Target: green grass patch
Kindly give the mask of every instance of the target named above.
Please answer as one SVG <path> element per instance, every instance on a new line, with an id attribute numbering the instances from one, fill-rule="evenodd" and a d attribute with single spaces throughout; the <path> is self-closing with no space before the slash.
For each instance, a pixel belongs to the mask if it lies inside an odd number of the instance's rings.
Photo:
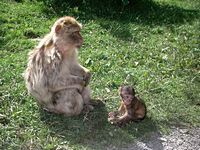
<path id="1" fill-rule="evenodd" d="M 129 5 L 123 6 L 120 1 L 98 1 L 94 0 L 82 1 L 70 1 L 62 3 L 62 0 L 57 1 L 53 0 L 45 1 L 25 1 L 4 0 L 0 2 L 0 149 L 88 149 L 100 149 L 120 147 L 124 147 L 136 139 L 143 137 L 154 131 L 166 132 L 171 125 L 200 126 L 200 62 L 200 8 L 200 2 L 197 0 L 138 0 L 130 1 Z M 82 33 L 84 38 L 84 44 L 80 51 L 80 62 L 86 67 L 90 69 L 93 74 L 92 82 L 90 83 L 94 99 L 99 99 L 105 102 L 105 106 L 97 108 L 88 114 L 68 118 L 58 115 L 51 114 L 44 111 L 38 106 L 35 100 L 28 95 L 22 76 L 22 73 L 26 67 L 28 53 L 37 43 L 34 39 L 41 38 L 49 32 L 51 26 L 57 18 L 66 15 L 71 15 L 77 18 L 84 26 Z M 112 125 L 107 122 L 107 113 L 118 108 L 119 104 L 118 87 L 124 83 L 132 84 L 136 89 L 137 93 L 146 103 L 148 112 L 145 120 L 140 123 L 133 123 L 121 128 Z"/>

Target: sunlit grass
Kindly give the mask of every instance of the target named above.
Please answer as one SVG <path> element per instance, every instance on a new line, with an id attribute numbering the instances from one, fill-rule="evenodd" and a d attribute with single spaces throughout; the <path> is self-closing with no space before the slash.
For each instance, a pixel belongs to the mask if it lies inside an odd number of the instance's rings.
<path id="1" fill-rule="evenodd" d="M 50 5 L 44 5 L 42 1 L 36 2 L 17 2 L 9 0 L 0 2 L 0 149 L 54 149 L 58 148 L 73 149 L 103 149 L 106 147 L 120 147 L 132 142 L 136 139 L 147 135 L 153 131 L 166 131 L 170 125 L 176 125 L 199 126 L 200 105 L 200 68 L 199 64 L 200 60 L 199 38 L 200 32 L 200 18 L 199 1 L 195 0 L 191 1 L 171 0 L 142 1 L 136 0 L 135 3 L 125 7 L 113 5 L 110 9 L 97 5 L 93 5 L 90 0 L 88 3 L 73 4 L 69 3 L 61 5 L 53 0 L 48 1 Z M 47 113 L 40 108 L 32 97 L 28 95 L 22 76 L 22 73 L 26 66 L 28 53 L 37 43 L 34 39 L 43 37 L 49 30 L 54 21 L 59 17 L 66 15 L 72 15 L 85 25 L 82 32 L 84 39 L 84 44 L 79 53 L 80 61 L 83 65 L 91 70 L 93 77 L 90 84 L 92 89 L 93 98 L 104 101 L 105 105 L 86 115 L 68 118 L 61 116 Z M 143 122 L 130 124 L 122 128 L 120 128 L 110 125 L 107 121 L 107 113 L 118 108 L 119 104 L 118 87 L 124 83 L 132 84 L 136 89 L 137 93 L 146 103 L 148 112 L 147 117 Z"/>

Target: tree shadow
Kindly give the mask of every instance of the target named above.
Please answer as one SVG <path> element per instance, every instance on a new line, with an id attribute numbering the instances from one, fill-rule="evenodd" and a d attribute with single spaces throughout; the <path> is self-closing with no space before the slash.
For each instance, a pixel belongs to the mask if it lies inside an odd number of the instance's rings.
<path id="1" fill-rule="evenodd" d="M 77 17 L 84 23 L 84 21 L 94 20 L 98 21 L 100 25 L 116 37 L 124 39 L 130 38 L 132 34 L 129 23 L 142 25 L 143 26 L 161 26 L 176 25 L 181 24 L 186 22 L 190 22 L 196 19 L 200 18 L 200 11 L 192 9 L 186 9 L 173 5 L 163 3 L 162 5 L 157 2 L 150 0 L 130 0 L 130 4 L 126 6 L 123 5 L 121 0 L 104 0 L 100 1 L 96 0 L 89 0 L 85 1 L 81 0 L 75 0 L 77 1 L 71 0 L 67 1 L 61 0 L 49 0 L 44 2 L 46 6 L 43 11 L 49 15 L 55 15 L 59 16 L 70 15 Z"/>
<path id="2" fill-rule="evenodd" d="M 159 131 L 156 125 L 156 123 L 149 118 L 145 118 L 142 122 L 138 123 L 130 123 L 123 127 L 119 127 L 111 124 L 107 121 L 108 113 L 105 106 L 98 107 L 91 112 L 74 117 L 66 117 L 59 115 L 52 114 L 41 110 L 41 119 L 48 127 L 51 131 L 51 135 L 55 137 L 61 137 L 70 145 L 80 145 L 86 148 L 93 149 L 111 149 L 123 147 L 131 144 L 137 139 L 141 138 L 147 135 L 152 132 Z"/>

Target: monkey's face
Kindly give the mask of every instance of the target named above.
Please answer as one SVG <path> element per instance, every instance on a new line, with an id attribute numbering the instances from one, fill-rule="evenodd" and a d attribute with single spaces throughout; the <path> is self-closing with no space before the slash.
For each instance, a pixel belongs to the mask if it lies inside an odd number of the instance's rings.
<path id="1" fill-rule="evenodd" d="M 120 94 L 121 97 L 125 105 L 130 105 L 134 99 L 134 94 L 135 96 L 134 89 L 132 87 L 128 86 L 121 86 L 119 90 Z"/>
<path id="2" fill-rule="evenodd" d="M 79 48 L 82 46 L 83 42 L 83 38 L 81 34 L 80 35 L 80 31 L 82 27 L 83 26 L 74 19 L 75 18 L 69 17 L 65 17 L 60 20 L 57 21 L 55 27 L 55 32 L 58 38 L 59 38 L 59 42 L 66 47 L 68 47 L 68 49 Z"/>
<path id="3" fill-rule="evenodd" d="M 63 27 L 63 34 L 61 35 L 67 47 L 68 46 L 74 47 L 76 48 L 80 48 L 82 46 L 83 42 L 83 38 L 81 34 L 80 33 L 80 28 L 77 26 L 73 25 L 69 25 L 65 27 Z"/>
<path id="4" fill-rule="evenodd" d="M 132 102 L 134 97 L 132 96 L 134 95 L 128 94 L 122 94 L 121 96 L 124 104 L 127 106 L 131 104 Z"/>
<path id="5" fill-rule="evenodd" d="M 80 33 L 81 32 L 77 30 L 77 31 L 72 32 L 69 36 L 69 39 L 74 46 L 78 48 L 80 48 L 81 47 L 83 43 L 83 39 Z"/>

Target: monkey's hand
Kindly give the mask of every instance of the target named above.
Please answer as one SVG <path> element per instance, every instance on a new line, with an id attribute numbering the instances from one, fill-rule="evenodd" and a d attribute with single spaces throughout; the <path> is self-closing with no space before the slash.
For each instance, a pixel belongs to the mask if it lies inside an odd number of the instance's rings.
<path id="1" fill-rule="evenodd" d="M 85 86 L 87 86 L 88 85 L 92 75 L 91 76 L 91 72 L 86 68 L 79 64 L 75 64 L 77 65 L 71 66 L 70 71 L 71 71 L 71 75 L 78 76 L 82 78 L 83 78 L 83 79 L 85 82 Z"/>
<path id="2" fill-rule="evenodd" d="M 84 82 L 86 81 L 82 80 L 84 79 L 78 76 L 69 75 L 66 77 L 58 77 L 55 81 L 50 83 L 49 88 L 50 91 L 55 92 L 66 89 L 71 89 L 73 88 L 78 89 L 78 90 L 81 94 L 83 90 L 86 83 Z"/>
<path id="3" fill-rule="evenodd" d="M 82 112 L 84 114 L 85 114 L 93 110 L 95 108 L 91 105 L 88 104 L 84 105 Z"/>
<path id="4" fill-rule="evenodd" d="M 117 124 L 119 122 L 119 118 L 117 117 L 109 117 L 108 120 L 111 124 Z"/>
<path id="5" fill-rule="evenodd" d="M 109 118 L 116 118 L 118 114 L 118 112 L 116 111 L 112 112 L 109 112 L 108 115 Z"/>
<path id="6" fill-rule="evenodd" d="M 115 124 L 116 125 L 121 126 L 129 122 L 130 121 L 132 120 L 130 119 L 129 115 L 125 114 L 125 115 L 119 117 L 109 118 L 108 119 L 109 122 L 111 122 L 111 124 Z"/>
<path id="7" fill-rule="evenodd" d="M 119 122 L 119 117 L 116 115 L 118 115 L 118 111 L 116 111 L 108 113 L 108 121 L 112 124 L 117 124 L 118 120 Z"/>
<path id="8" fill-rule="evenodd" d="M 67 83 L 66 81 L 66 86 L 70 86 L 68 87 L 73 86 L 77 86 L 78 88 L 78 90 L 81 94 L 86 83 L 83 79 L 84 78 L 82 78 L 78 76 L 76 76 L 70 75 L 67 79 L 66 77 Z"/>
<path id="9" fill-rule="evenodd" d="M 85 81 L 85 86 L 87 86 L 88 85 L 92 75 L 91 74 L 88 70 L 87 72 L 85 72 L 83 76 L 83 80 Z"/>

